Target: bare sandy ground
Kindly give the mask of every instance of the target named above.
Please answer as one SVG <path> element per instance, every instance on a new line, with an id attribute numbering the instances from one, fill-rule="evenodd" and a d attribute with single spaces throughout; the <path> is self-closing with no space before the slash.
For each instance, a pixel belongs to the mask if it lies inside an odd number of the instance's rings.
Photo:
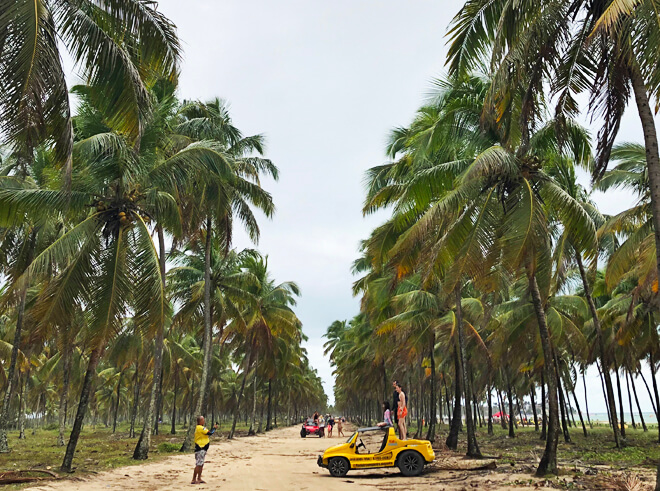
<path id="1" fill-rule="evenodd" d="M 517 474 L 503 473 L 498 470 L 465 471 L 461 469 L 483 465 L 484 461 L 467 461 L 449 453 L 437 453 L 438 458 L 435 464 L 427 467 L 421 476 L 414 478 L 403 477 L 397 469 L 382 469 L 350 471 L 346 478 L 334 478 L 316 464 L 317 456 L 330 446 L 343 442 L 344 438 L 300 438 L 298 426 L 271 431 L 266 434 L 232 440 L 212 439 L 203 474 L 206 484 L 190 485 L 194 463 L 193 454 L 177 455 L 162 461 L 120 468 L 82 480 L 64 480 L 31 488 L 33 490 L 168 490 L 193 489 L 254 490 L 344 490 L 369 488 L 379 490 L 481 490 L 496 491 L 526 489 L 530 487 L 554 487 L 559 484 L 533 478 L 529 473 Z M 581 489 L 595 489 L 589 486 Z"/>

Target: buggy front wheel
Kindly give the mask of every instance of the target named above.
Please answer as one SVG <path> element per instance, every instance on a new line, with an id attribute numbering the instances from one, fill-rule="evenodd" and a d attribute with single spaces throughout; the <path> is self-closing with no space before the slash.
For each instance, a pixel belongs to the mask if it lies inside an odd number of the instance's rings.
<path id="1" fill-rule="evenodd" d="M 349 469 L 349 463 L 347 459 L 342 457 L 334 457 L 329 460 L 328 467 L 330 474 L 334 477 L 345 477 Z"/>

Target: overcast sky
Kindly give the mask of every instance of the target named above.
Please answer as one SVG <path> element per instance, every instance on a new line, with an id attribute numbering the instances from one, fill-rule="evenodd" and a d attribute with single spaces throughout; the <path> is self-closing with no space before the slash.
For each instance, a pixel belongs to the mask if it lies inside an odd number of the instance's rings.
<path id="1" fill-rule="evenodd" d="M 357 256 L 357 245 L 384 216 L 362 218 L 361 209 L 364 194 L 363 177 L 367 168 L 385 162 L 384 149 L 388 131 L 395 126 L 407 124 L 429 90 L 431 80 L 442 75 L 446 53 L 446 28 L 462 2 L 443 0 L 335 0 L 331 1 L 161 0 L 158 7 L 177 25 L 184 51 L 180 89 L 181 98 L 205 100 L 216 96 L 229 100 L 235 124 L 246 134 L 264 133 L 267 138 L 267 154 L 282 171 L 278 183 L 264 183 L 273 196 L 278 210 L 272 222 L 262 218 L 260 250 L 269 255 L 269 266 L 277 281 L 295 280 L 303 291 L 296 311 L 303 322 L 311 362 L 323 379 L 329 398 L 333 399 L 333 384 L 330 365 L 322 355 L 323 333 L 333 320 L 350 318 L 358 311 L 358 300 L 351 296 L 351 263 Z M 597 200 L 605 213 L 614 213 L 632 204 L 632 197 L 619 192 Z M 631 111 L 621 128 L 621 139 L 641 141 L 640 127 Z M 250 246 L 244 234 L 236 233 L 236 247 Z M 590 374 L 589 386 L 600 392 L 597 375 Z M 593 402 L 593 411 L 606 410 L 601 397 Z M 646 394 L 643 407 L 652 410 Z"/>

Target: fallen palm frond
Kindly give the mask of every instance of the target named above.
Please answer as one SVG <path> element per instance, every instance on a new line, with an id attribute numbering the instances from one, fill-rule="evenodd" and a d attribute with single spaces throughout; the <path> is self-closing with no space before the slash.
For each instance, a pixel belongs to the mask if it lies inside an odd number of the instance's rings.
<path id="1" fill-rule="evenodd" d="M 48 480 L 60 479 L 60 476 L 54 472 L 47 470 L 27 469 L 29 470 L 21 470 L 2 472 L 0 474 L 0 485 L 17 484 L 34 482 Z M 32 475 L 40 473 L 46 474 L 47 476 Z"/>

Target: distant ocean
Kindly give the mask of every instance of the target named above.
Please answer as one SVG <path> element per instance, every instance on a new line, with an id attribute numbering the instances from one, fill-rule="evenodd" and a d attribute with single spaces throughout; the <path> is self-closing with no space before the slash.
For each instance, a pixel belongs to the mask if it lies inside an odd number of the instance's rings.
<path id="1" fill-rule="evenodd" d="M 599 421 L 604 423 L 608 423 L 608 417 L 607 413 L 590 413 L 590 417 L 592 421 Z M 642 412 L 644 419 L 647 424 L 656 424 L 657 422 L 655 415 L 652 411 L 650 412 Z M 631 422 L 631 418 L 630 413 L 624 412 L 625 422 L 629 425 Z M 634 416 L 636 424 L 640 424 L 641 422 L 639 417 L 639 413 L 634 413 Z M 577 421 L 578 416 L 576 410 L 573 411 Z M 583 410 L 583 416 L 586 421 L 586 415 Z"/>

